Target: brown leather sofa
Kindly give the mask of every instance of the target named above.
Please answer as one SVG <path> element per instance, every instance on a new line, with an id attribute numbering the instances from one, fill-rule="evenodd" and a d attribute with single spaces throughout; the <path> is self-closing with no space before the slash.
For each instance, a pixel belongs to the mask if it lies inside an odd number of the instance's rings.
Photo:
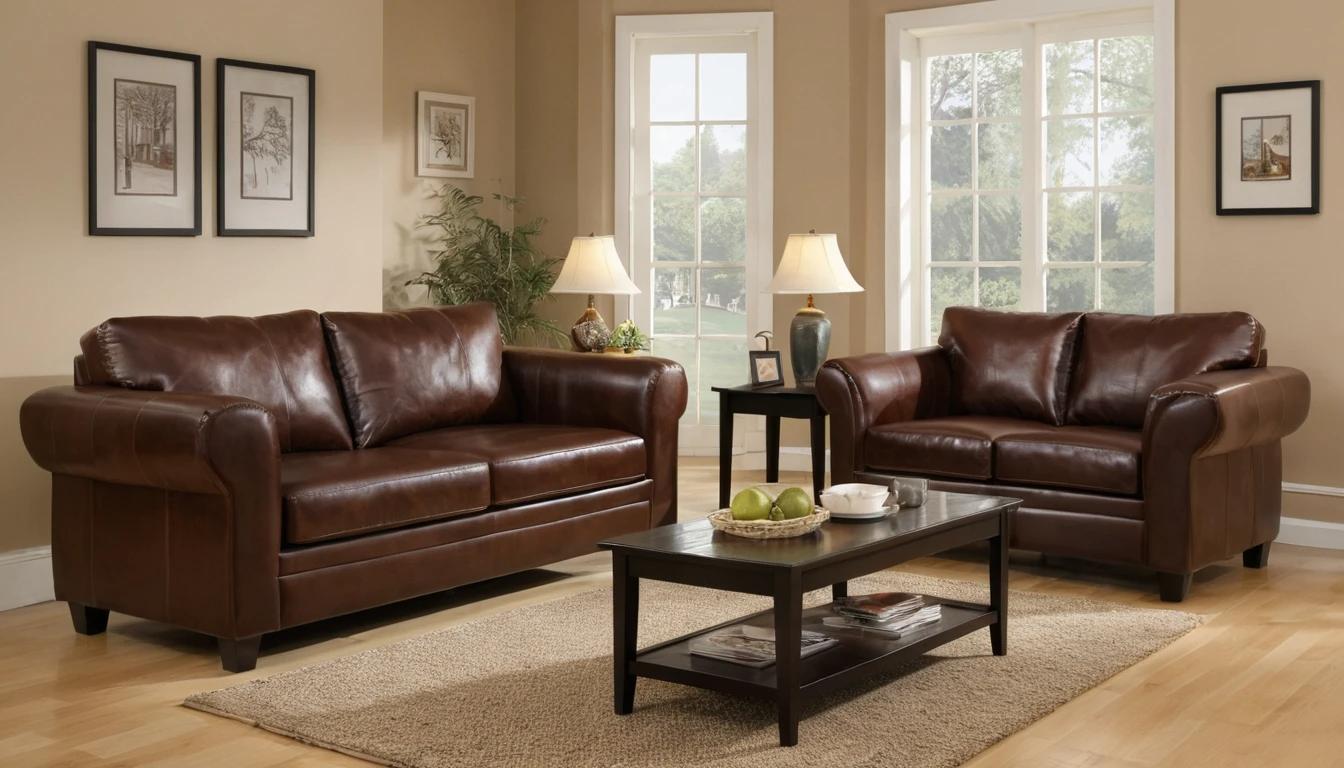
<path id="1" fill-rule="evenodd" d="M 1025 501 L 1012 523 L 1013 547 L 1059 555 L 1148 566 L 1158 571 L 1161 597 L 1171 602 L 1185 599 L 1195 570 L 1240 553 L 1247 567 L 1263 567 L 1279 527 L 1281 496 L 1281 439 L 1304 423 L 1310 400 L 1309 379 L 1295 368 L 1265 366 L 1263 326 L 1245 312 L 1140 316 L 1099 313 L 1031 314 L 952 308 L 946 310 L 938 346 L 891 354 L 873 354 L 827 361 L 817 380 L 818 395 L 831 417 L 832 482 L 884 481 L 892 475 L 926 476 L 932 489 L 1019 497 Z"/>
<path id="2" fill-rule="evenodd" d="M 109 320 L 82 337 L 74 386 L 46 389 L 28 398 L 20 409 L 23 440 L 36 463 L 53 473 L 52 538 L 56 597 L 69 602 L 76 630 L 88 635 L 104 631 L 110 609 L 217 636 L 225 670 L 254 668 L 263 633 L 531 568 L 592 551 L 599 539 L 675 521 L 677 427 L 688 397 L 685 373 L 672 361 L 502 347 L 492 306 L 469 306 L 388 313 L 298 312 L 260 317 L 140 317 Z"/>

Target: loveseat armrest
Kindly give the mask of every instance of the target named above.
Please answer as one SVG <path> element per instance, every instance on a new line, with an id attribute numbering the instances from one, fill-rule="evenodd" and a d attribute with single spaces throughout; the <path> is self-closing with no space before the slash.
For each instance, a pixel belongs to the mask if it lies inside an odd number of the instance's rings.
<path id="1" fill-rule="evenodd" d="M 1295 431 L 1304 423 L 1310 407 L 1310 381 L 1302 371 L 1287 366 L 1267 367 L 1219 371 L 1195 375 L 1160 387 L 1150 396 L 1144 427 L 1145 443 L 1176 428 L 1189 437 L 1185 442 L 1192 458 L 1216 455 L 1277 441 Z"/>
<path id="2" fill-rule="evenodd" d="M 514 400 L 519 422 L 615 428 L 644 438 L 647 476 L 654 482 L 651 525 L 659 525 L 676 521 L 678 424 L 687 404 L 688 391 L 686 375 L 681 365 L 671 360 L 642 356 L 620 356 L 513 347 L 504 349 L 503 366 Z"/>
<path id="3" fill-rule="evenodd" d="M 816 380 L 817 396 L 831 419 L 831 470 L 833 483 L 851 482 L 855 472 L 866 468 L 863 450 L 865 435 L 869 428 L 882 424 L 946 415 L 951 393 L 951 374 L 947 359 L 941 348 L 935 346 L 894 353 L 875 353 L 829 360 L 824 364 Z"/>

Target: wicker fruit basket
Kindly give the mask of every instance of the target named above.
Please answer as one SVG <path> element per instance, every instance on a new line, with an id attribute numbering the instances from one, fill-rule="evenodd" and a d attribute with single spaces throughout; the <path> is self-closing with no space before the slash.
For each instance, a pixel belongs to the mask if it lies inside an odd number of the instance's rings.
<path id="1" fill-rule="evenodd" d="M 760 520 L 734 520 L 729 509 L 721 509 L 709 514 L 708 519 L 714 528 L 725 533 L 746 538 L 761 539 L 787 538 L 801 536 L 817 530 L 830 516 L 829 511 L 818 506 L 811 515 L 782 521 Z"/>

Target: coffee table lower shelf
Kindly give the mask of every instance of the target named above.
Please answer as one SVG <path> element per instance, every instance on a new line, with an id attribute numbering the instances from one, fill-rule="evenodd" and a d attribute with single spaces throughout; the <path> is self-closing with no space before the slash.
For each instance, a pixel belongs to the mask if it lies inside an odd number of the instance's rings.
<path id="1" fill-rule="evenodd" d="M 838 644 L 802 659 L 800 663 L 799 691 L 811 695 L 820 695 L 898 666 L 935 648 L 995 622 L 997 613 L 988 606 L 934 598 L 929 600 L 943 605 L 941 621 L 893 639 L 885 639 L 880 633 L 824 627 L 821 618 L 834 614 L 829 604 L 806 609 L 802 613 L 802 628 L 822 631 L 838 640 Z M 776 665 L 757 668 L 690 654 L 689 644 L 692 639 L 737 624 L 774 627 L 773 611 L 766 610 L 680 637 L 638 652 L 630 663 L 629 674 L 734 694 L 775 697 L 777 693 Z"/>

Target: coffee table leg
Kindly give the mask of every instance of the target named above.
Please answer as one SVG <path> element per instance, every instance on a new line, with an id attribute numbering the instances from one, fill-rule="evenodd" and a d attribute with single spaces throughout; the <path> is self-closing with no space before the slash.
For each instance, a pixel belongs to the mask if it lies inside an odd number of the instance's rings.
<path id="1" fill-rule="evenodd" d="M 633 707 L 636 678 L 630 671 L 630 664 L 635 657 L 637 644 L 639 589 L 639 578 L 629 576 L 628 556 L 618 552 L 613 552 L 613 619 L 614 641 L 613 653 L 614 669 L 614 710 L 617 715 L 631 714 Z"/>
<path id="2" fill-rule="evenodd" d="M 1006 511 L 1000 514 L 1000 534 L 990 540 L 990 587 L 991 597 L 990 606 L 997 614 L 997 621 L 989 627 L 993 654 L 1001 656 L 1007 654 L 1008 579 L 1009 543 L 1009 517 Z"/>
<path id="3" fill-rule="evenodd" d="M 833 601 L 838 601 L 848 596 L 848 586 L 847 582 L 840 582 L 832 585 L 832 597 Z"/>
<path id="4" fill-rule="evenodd" d="M 780 746 L 795 746 L 798 741 L 798 726 L 800 714 L 801 620 L 801 583 L 799 571 L 789 571 L 777 577 L 774 596 L 774 609 L 776 652 L 776 671 Z"/>

